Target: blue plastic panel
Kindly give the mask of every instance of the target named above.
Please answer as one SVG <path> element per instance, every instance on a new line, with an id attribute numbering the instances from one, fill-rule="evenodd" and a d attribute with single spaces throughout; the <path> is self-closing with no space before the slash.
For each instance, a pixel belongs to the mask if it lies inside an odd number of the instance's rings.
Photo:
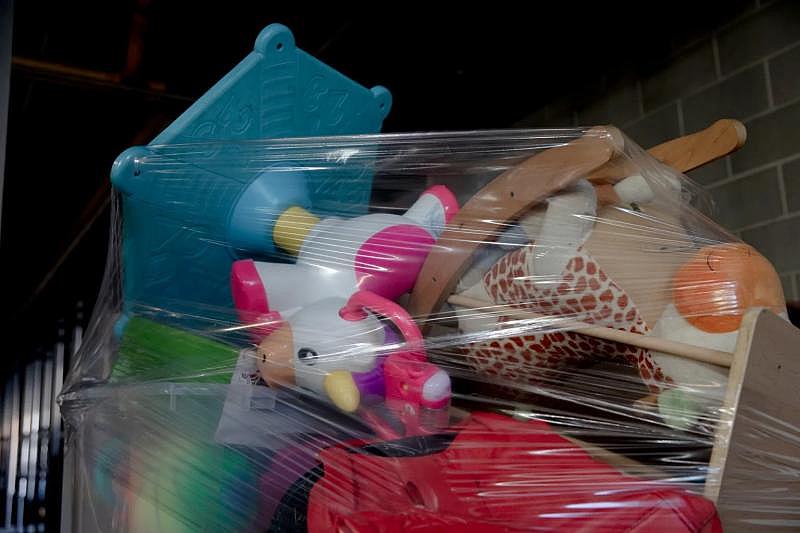
<path id="1" fill-rule="evenodd" d="M 176 176 L 165 162 L 162 168 L 136 163 L 159 149 L 158 145 L 207 140 L 240 140 L 378 132 L 391 106 L 391 95 L 383 86 L 368 90 L 296 47 L 291 31 L 283 25 L 273 24 L 261 31 L 252 52 L 147 146 L 128 149 L 119 156 L 112 170 L 111 181 L 122 194 L 124 295 L 126 309 L 139 302 L 178 311 L 204 305 L 210 311 L 230 309 L 229 273 L 232 260 L 241 255 L 268 257 L 275 253 L 264 218 L 247 216 L 261 205 L 276 207 L 300 204 L 322 213 L 348 206 L 354 215 L 364 211 L 369 203 L 372 175 L 365 174 L 340 181 L 333 172 L 322 184 L 316 176 L 314 186 L 305 185 L 303 173 L 264 173 L 237 162 L 236 147 L 229 145 L 192 157 L 191 175 L 186 173 L 186 160 L 179 166 L 184 174 Z M 233 241 L 240 249 L 228 246 Z"/>

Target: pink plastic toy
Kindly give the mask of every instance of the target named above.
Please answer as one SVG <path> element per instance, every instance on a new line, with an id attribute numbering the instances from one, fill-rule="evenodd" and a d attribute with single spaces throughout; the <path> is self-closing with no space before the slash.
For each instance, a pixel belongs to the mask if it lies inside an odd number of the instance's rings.
<path id="1" fill-rule="evenodd" d="M 420 408 L 439 410 L 449 404 L 450 380 L 446 373 L 426 360 L 419 329 L 405 310 L 391 300 L 412 289 L 423 262 L 446 224 L 458 210 L 456 199 L 445 186 L 434 186 L 424 192 L 405 214 L 372 214 L 345 220 L 334 218 L 320 220 L 301 208 L 293 207 L 283 212 L 275 223 L 273 238 L 277 245 L 298 257 L 295 264 L 265 263 L 246 260 L 234 262 L 231 278 L 234 301 L 243 323 L 248 325 L 259 346 L 259 371 L 267 383 L 293 384 L 325 396 L 344 411 L 351 412 L 360 408 L 365 397 L 375 396 L 385 398 L 389 407 L 396 411 L 417 414 Z M 379 316 L 389 319 L 395 327 L 385 327 Z"/>
<path id="2" fill-rule="evenodd" d="M 300 310 L 287 319 L 278 319 L 268 324 L 270 331 L 258 346 L 258 367 L 262 378 L 270 384 L 293 385 L 321 394 L 345 412 L 354 412 L 362 406 L 362 399 L 369 397 L 385 398 L 388 407 L 398 413 L 417 415 L 421 409 L 440 410 L 447 407 L 450 397 L 450 382 L 448 374 L 426 360 L 421 332 L 408 313 L 394 302 L 369 291 L 358 291 L 347 300 L 331 297 Z M 383 324 L 380 316 L 388 319 L 394 327 Z"/>

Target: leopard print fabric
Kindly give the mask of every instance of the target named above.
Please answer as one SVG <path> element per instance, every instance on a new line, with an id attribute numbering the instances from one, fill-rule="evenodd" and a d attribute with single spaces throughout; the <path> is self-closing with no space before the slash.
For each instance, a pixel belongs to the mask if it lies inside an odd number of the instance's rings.
<path id="1" fill-rule="evenodd" d="M 648 333 L 648 328 L 630 296 L 612 280 L 581 247 L 567 265 L 561 279 L 552 283 L 534 278 L 533 263 L 535 245 L 521 247 L 503 256 L 482 278 L 483 287 L 494 303 L 511 305 L 545 315 L 570 317 L 592 324 L 643 334 Z M 464 349 L 467 360 L 477 372 L 516 381 L 540 383 L 556 370 L 606 358 L 637 366 L 641 378 L 652 392 L 659 392 L 664 385 L 673 381 L 655 364 L 648 350 L 587 336 L 572 331 L 557 331 L 541 333 L 532 330 L 531 334 L 472 343 Z M 507 317 L 498 317 L 497 330 L 504 328 L 504 324 L 514 319 Z"/>

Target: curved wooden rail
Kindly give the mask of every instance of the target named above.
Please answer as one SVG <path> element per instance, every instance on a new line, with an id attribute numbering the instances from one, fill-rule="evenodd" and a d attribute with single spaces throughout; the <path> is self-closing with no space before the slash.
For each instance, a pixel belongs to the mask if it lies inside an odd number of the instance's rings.
<path id="1" fill-rule="evenodd" d="M 493 241 L 504 228 L 503 221 L 513 221 L 552 194 L 569 186 L 609 161 L 622 150 L 623 136 L 614 128 L 596 128 L 588 131 L 585 135 L 569 143 L 540 152 L 499 176 L 477 193 L 450 222 L 423 266 L 410 300 L 409 309 L 424 331 L 430 326 L 426 319 L 441 306 L 452 291 L 457 281 L 467 268 L 473 255 L 483 243 Z"/>

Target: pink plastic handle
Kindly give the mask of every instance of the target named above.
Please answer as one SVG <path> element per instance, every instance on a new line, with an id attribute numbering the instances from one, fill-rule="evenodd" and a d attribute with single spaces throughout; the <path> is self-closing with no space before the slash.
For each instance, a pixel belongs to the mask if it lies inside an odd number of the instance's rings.
<path id="1" fill-rule="evenodd" d="M 416 348 L 408 354 L 422 360 L 427 360 L 423 348 L 424 344 L 422 335 L 418 327 L 408 312 L 396 303 L 369 291 L 362 290 L 353 294 L 345 305 L 339 312 L 340 317 L 349 321 L 364 320 L 367 311 L 386 317 L 395 324 L 407 343 Z"/>

